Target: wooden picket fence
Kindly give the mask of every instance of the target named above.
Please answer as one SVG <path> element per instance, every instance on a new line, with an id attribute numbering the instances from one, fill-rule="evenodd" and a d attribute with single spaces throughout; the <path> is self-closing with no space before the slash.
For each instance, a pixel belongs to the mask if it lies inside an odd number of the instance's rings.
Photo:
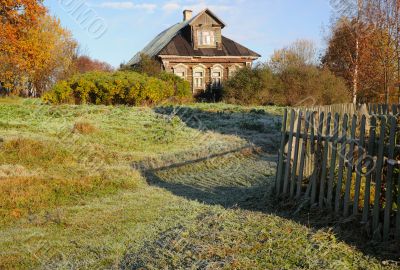
<path id="1" fill-rule="evenodd" d="M 400 113 L 400 104 L 391 104 L 393 105 L 387 104 L 369 104 L 368 107 L 369 114 L 377 114 L 375 115 L 389 114 L 398 115 L 396 114 Z"/>
<path id="2" fill-rule="evenodd" d="M 276 192 L 278 196 L 300 201 L 308 200 L 311 207 L 318 207 L 330 210 L 336 214 L 346 217 L 353 216 L 358 218 L 366 226 L 371 226 L 374 237 L 385 240 L 395 237 L 400 240 L 400 172 L 399 153 L 400 146 L 395 144 L 400 137 L 400 133 L 398 129 L 397 116 L 393 115 L 352 115 L 327 112 L 329 113 L 294 109 L 289 113 L 285 109 L 282 128 L 282 134 L 276 179 Z M 311 168 L 310 173 L 306 173 L 307 166 Z"/>

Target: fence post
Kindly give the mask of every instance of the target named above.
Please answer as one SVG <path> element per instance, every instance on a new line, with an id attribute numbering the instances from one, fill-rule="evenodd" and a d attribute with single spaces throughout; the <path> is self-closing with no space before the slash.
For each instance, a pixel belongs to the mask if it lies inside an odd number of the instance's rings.
<path id="1" fill-rule="evenodd" d="M 396 130 L 397 126 L 397 120 L 394 116 L 390 116 L 390 125 L 389 144 L 388 161 L 388 165 L 386 179 L 385 209 L 384 216 L 383 236 L 383 240 L 386 241 L 389 239 L 390 221 L 390 216 L 392 209 L 392 200 L 393 182 L 393 178 L 392 180 L 393 175 L 394 165 L 392 161 L 394 157 L 395 145 Z"/>
<path id="2" fill-rule="evenodd" d="M 300 156 L 300 163 L 299 174 L 297 184 L 296 198 L 300 198 L 301 196 L 301 187 L 303 179 L 304 163 L 305 163 L 307 147 L 308 137 L 308 133 L 310 121 L 310 113 L 308 112 L 306 112 L 305 124 L 303 141 L 302 146 L 302 148 Z"/>
<path id="3" fill-rule="evenodd" d="M 349 205 L 351 188 L 352 178 L 354 159 L 355 136 L 356 132 L 357 120 L 357 116 L 353 114 L 352 120 L 351 133 L 350 144 L 350 148 L 347 157 L 347 170 L 346 185 L 344 199 L 344 216 L 347 217 L 348 215 L 349 209 Z"/>
<path id="4" fill-rule="evenodd" d="M 362 217 L 362 221 L 363 223 L 367 223 L 370 209 L 370 198 L 371 194 L 370 193 L 371 183 L 373 175 L 373 170 L 377 168 L 375 168 L 374 160 L 371 160 L 369 166 L 368 164 L 366 179 L 365 187 L 364 200 L 363 212 Z M 374 156 L 375 152 L 375 148 L 376 126 L 376 117 L 372 115 L 370 123 L 369 139 L 368 146 L 368 154 L 371 158 Z"/>
<path id="5" fill-rule="evenodd" d="M 353 206 L 353 215 L 357 215 L 358 213 L 359 201 L 361 184 L 362 168 L 364 157 L 366 153 L 365 148 L 365 134 L 366 116 L 362 114 L 361 123 L 360 138 L 358 146 L 358 156 L 356 172 L 355 192 Z"/>
<path id="6" fill-rule="evenodd" d="M 295 117 L 296 115 L 294 110 L 292 108 L 291 113 L 289 137 L 289 140 L 287 146 L 288 147 L 287 154 L 284 178 L 283 194 L 287 194 L 288 190 L 287 191 L 288 187 L 290 172 L 291 159 L 292 145 L 293 140 L 294 126 Z"/>
<path id="7" fill-rule="evenodd" d="M 379 147 L 377 159 L 376 175 L 375 180 L 375 195 L 373 211 L 373 228 L 374 234 L 378 228 L 379 224 L 380 201 L 381 190 L 382 172 L 383 163 L 384 147 L 385 132 L 386 126 L 386 118 L 384 117 L 380 117 L 381 119 Z"/>
<path id="8" fill-rule="evenodd" d="M 290 184 L 290 197 L 293 197 L 294 193 L 295 185 L 295 181 L 297 170 L 298 157 L 300 138 L 301 128 L 302 116 L 302 112 L 300 111 L 299 110 L 298 115 L 297 130 L 295 138 L 296 139 L 295 146 L 294 158 Z"/>
<path id="9" fill-rule="evenodd" d="M 316 201 L 317 192 L 318 186 L 317 179 L 319 179 L 321 170 L 321 162 L 322 162 L 320 154 L 321 154 L 322 142 L 322 138 L 323 134 L 322 134 L 324 119 L 324 112 L 321 112 L 319 118 L 317 133 L 317 147 L 316 154 L 314 154 L 314 159 L 315 157 L 314 164 L 314 173 L 312 176 L 312 184 L 311 201 L 311 205 L 313 205 Z"/>
<path id="10" fill-rule="evenodd" d="M 336 188 L 335 205 L 335 213 L 339 213 L 340 209 L 341 199 L 341 192 L 343 176 L 343 170 L 344 162 L 346 151 L 347 137 L 348 119 L 348 115 L 344 114 L 343 120 L 342 131 L 342 135 L 340 139 L 341 144 L 339 156 L 339 157 L 338 180 Z"/>
<path id="11" fill-rule="evenodd" d="M 319 207 L 322 208 L 325 194 L 325 187 L 327 170 L 328 156 L 329 145 L 330 139 L 330 131 L 331 113 L 329 112 L 327 116 L 326 124 L 325 141 L 325 142 L 322 165 L 322 170 L 320 182 L 319 201 Z"/>
<path id="12" fill-rule="evenodd" d="M 275 186 L 276 190 L 276 194 L 279 195 L 280 193 L 281 184 L 282 180 L 283 163 L 284 155 L 284 150 L 286 138 L 286 129 L 287 119 L 287 115 L 288 113 L 286 108 L 284 111 L 283 121 L 281 131 L 282 132 L 281 137 L 281 141 L 280 148 L 278 154 L 278 165 L 276 181 Z"/>
<path id="13" fill-rule="evenodd" d="M 338 151 L 337 147 L 338 143 L 339 127 L 339 114 L 337 113 L 335 114 L 334 125 L 334 132 L 332 142 L 332 153 L 330 165 L 329 179 L 328 182 L 327 201 L 327 205 L 331 210 L 332 206 L 333 188 L 333 184 L 336 166 L 336 162 L 337 152 Z"/>

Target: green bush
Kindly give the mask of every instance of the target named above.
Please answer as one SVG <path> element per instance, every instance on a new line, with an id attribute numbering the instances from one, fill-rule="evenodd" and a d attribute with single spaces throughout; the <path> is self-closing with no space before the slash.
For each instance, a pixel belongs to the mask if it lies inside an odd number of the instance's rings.
<path id="1" fill-rule="evenodd" d="M 276 95 L 280 97 L 276 102 L 277 104 L 294 106 L 299 105 L 328 105 L 336 103 L 345 103 L 350 101 L 349 91 L 348 91 L 344 81 L 336 76 L 328 70 L 310 66 L 304 66 L 302 67 L 292 67 L 285 70 L 278 74 L 280 85 Z"/>
<path id="2" fill-rule="evenodd" d="M 226 102 L 246 105 L 257 104 L 264 105 L 270 102 L 269 95 L 276 83 L 272 72 L 269 68 L 263 67 L 257 67 L 253 69 L 249 68 L 244 68 L 240 70 L 230 79 L 224 84 L 223 98 Z"/>
<path id="3" fill-rule="evenodd" d="M 74 76 L 70 80 L 57 83 L 52 90 L 43 96 L 44 101 L 57 104 L 64 103 L 89 104 L 103 104 L 107 105 L 116 104 L 139 105 L 153 105 L 171 99 L 175 101 L 189 101 L 192 95 L 189 84 L 173 74 L 160 74 L 159 78 L 147 76 L 147 75 L 129 71 L 119 71 L 114 73 L 104 72 L 91 72 Z"/>
<path id="4" fill-rule="evenodd" d="M 337 103 L 344 103 L 350 101 L 349 92 L 343 80 L 337 77 L 328 70 L 322 69 L 309 65 L 310 66 L 289 67 L 274 73 L 269 66 L 260 66 L 253 69 L 245 68 L 239 71 L 230 79 L 224 85 L 223 98 L 224 102 L 247 105 L 265 105 L 270 104 L 295 106 L 293 105 L 325 105 Z"/>

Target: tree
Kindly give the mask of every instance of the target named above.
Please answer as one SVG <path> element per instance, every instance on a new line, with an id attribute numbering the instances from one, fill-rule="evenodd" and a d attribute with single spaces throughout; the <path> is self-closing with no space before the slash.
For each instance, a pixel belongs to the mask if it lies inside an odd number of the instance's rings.
<path id="1" fill-rule="evenodd" d="M 398 0 L 370 0 L 371 4 L 369 6 L 369 22 L 377 28 L 381 30 L 379 38 L 375 44 L 375 46 L 379 48 L 382 53 L 378 55 L 383 69 L 384 84 L 383 87 L 385 94 L 385 102 L 389 104 L 390 90 L 399 79 L 400 71 L 399 47 L 400 37 L 399 28 L 400 24 L 399 19 L 399 14 L 400 4 Z"/>
<path id="2" fill-rule="evenodd" d="M 131 68 L 128 69 L 131 69 L 137 72 L 146 74 L 149 76 L 157 76 L 160 74 L 161 70 L 161 65 L 155 60 L 151 58 L 147 55 L 145 54 L 141 54 L 141 58 L 139 62 Z"/>
<path id="3" fill-rule="evenodd" d="M 347 28 L 352 30 L 348 32 L 351 35 L 354 42 L 347 44 L 348 53 L 348 58 L 351 62 L 351 66 L 352 92 L 352 100 L 355 105 L 357 102 L 357 95 L 359 91 L 359 81 L 360 56 L 363 44 L 362 41 L 364 40 L 367 33 L 363 27 L 366 24 L 363 24 L 365 17 L 365 7 L 368 6 L 367 1 L 361 0 L 331 0 L 331 4 L 335 9 L 336 15 L 338 20 L 342 23 L 350 22 Z"/>
<path id="4" fill-rule="evenodd" d="M 89 56 L 83 55 L 78 57 L 77 58 L 74 62 L 76 68 L 78 73 L 84 73 L 94 71 L 101 71 L 110 72 L 114 70 L 112 66 L 108 63 L 93 59 L 92 60 Z"/>
<path id="5" fill-rule="evenodd" d="M 385 102 L 389 103 L 389 91 L 400 74 L 399 61 L 399 27 L 398 18 L 398 11 L 399 5 L 398 1 L 392 0 L 336 0 L 336 13 L 340 16 L 332 26 L 327 49 L 323 59 L 323 64 L 337 75 L 343 77 L 352 90 L 353 102 L 367 102 L 372 100 L 382 102 L 382 96 L 385 95 Z M 398 68 L 396 77 L 396 62 Z"/>
<path id="6" fill-rule="evenodd" d="M 11 88 L 15 83 L 21 72 L 28 71 L 29 67 L 28 66 L 30 59 L 25 57 L 31 49 L 25 41 L 29 30 L 36 27 L 39 23 L 39 19 L 47 12 L 44 7 L 42 1 L 32 0 L 15 0 L 11 1 L 7 0 L 0 0 L 0 80 L 6 87 Z"/>
<path id="7" fill-rule="evenodd" d="M 276 72 L 279 72 L 286 69 L 290 67 L 298 67 L 312 65 L 316 65 L 318 61 L 317 58 L 317 50 L 315 45 L 313 41 L 299 39 L 287 47 L 275 51 L 269 63 L 270 67 Z"/>
<path id="8" fill-rule="evenodd" d="M 73 71 L 73 60 L 75 57 L 77 45 L 76 41 L 72 38 L 72 34 L 67 30 L 62 28 L 59 20 L 49 15 L 45 15 L 40 20 L 38 26 L 29 30 L 27 34 L 27 39 L 23 41 L 31 48 L 30 53 L 23 56 L 30 57 L 31 61 L 27 64 L 28 70 L 26 76 L 29 82 L 30 86 L 27 90 L 30 92 L 29 95 L 34 96 L 40 95 L 51 88 L 58 80 L 64 79 L 72 75 Z"/>

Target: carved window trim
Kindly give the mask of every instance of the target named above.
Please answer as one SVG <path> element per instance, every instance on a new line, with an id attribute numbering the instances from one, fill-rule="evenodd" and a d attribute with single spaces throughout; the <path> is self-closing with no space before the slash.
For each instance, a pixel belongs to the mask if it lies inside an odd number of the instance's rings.
<path id="1" fill-rule="evenodd" d="M 219 88 L 222 86 L 222 82 L 224 77 L 224 68 L 223 66 L 219 64 L 216 64 L 211 67 L 211 75 L 210 73 L 211 80 L 211 84 L 213 88 Z M 220 75 L 217 75 L 218 74 Z"/>
<path id="2" fill-rule="evenodd" d="M 193 69 L 193 89 L 205 89 L 206 68 L 207 67 L 201 64 L 200 65 L 194 66 Z"/>
<path id="3" fill-rule="evenodd" d="M 174 66 L 173 67 L 173 73 L 179 77 L 185 80 L 187 80 L 187 74 L 188 76 L 187 70 L 188 72 L 188 66 L 187 66 L 183 64 L 179 64 Z"/>

